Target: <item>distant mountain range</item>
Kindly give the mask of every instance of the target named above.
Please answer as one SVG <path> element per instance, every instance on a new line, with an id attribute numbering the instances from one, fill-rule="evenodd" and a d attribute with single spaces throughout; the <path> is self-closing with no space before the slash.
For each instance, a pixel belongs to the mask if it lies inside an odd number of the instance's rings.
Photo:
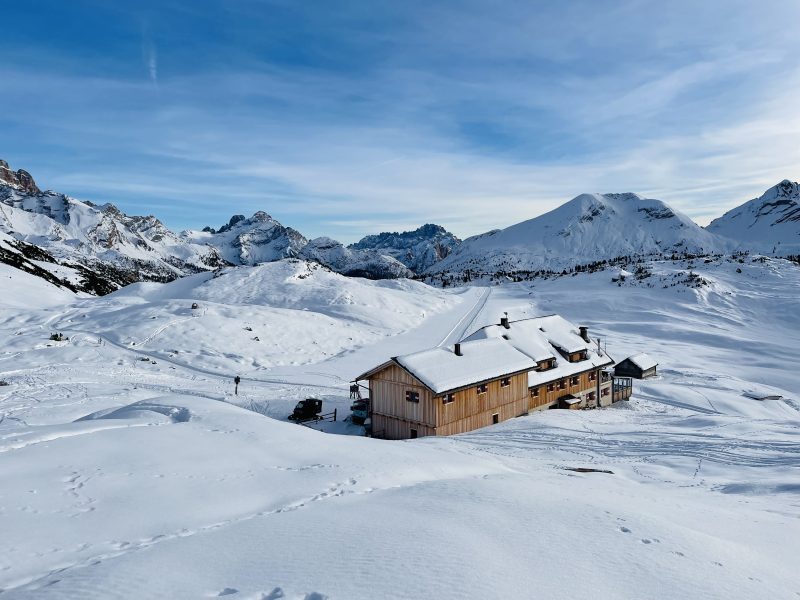
<path id="1" fill-rule="evenodd" d="M 800 185 L 785 180 L 763 194 L 730 211 L 704 228 L 660 200 L 642 198 L 635 194 L 583 194 L 548 213 L 501 230 L 494 230 L 462 241 L 439 225 L 427 224 L 413 231 L 372 234 L 348 246 L 324 236 L 311 240 L 260 211 L 248 218 L 237 214 L 217 230 L 208 226 L 201 231 L 172 232 L 154 216 L 128 216 L 111 204 L 97 205 L 51 191 L 41 191 L 31 175 L 23 170 L 13 171 L 4 160 L 0 164 L 0 260 L 27 270 L 42 269 L 76 289 L 100 294 L 135 281 L 166 281 L 192 273 L 233 265 L 255 265 L 291 257 L 317 262 L 341 274 L 377 279 L 407 277 L 423 274 L 558 269 L 619 256 L 723 252 L 746 250 L 783 255 L 800 253 Z"/>

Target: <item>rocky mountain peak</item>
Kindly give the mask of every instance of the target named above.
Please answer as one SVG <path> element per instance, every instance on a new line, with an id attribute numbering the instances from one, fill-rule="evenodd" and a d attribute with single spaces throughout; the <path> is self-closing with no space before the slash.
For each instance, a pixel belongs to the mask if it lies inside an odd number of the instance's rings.
<path id="1" fill-rule="evenodd" d="M 20 169 L 15 172 L 11 169 L 6 161 L 0 159 L 0 181 L 16 187 L 29 194 L 34 195 L 40 195 L 41 191 L 36 184 L 31 174 L 24 170 Z"/>

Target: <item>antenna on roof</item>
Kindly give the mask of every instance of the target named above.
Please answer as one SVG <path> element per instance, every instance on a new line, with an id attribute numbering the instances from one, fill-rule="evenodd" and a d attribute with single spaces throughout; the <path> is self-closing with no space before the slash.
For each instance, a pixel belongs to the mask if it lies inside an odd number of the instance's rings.
<path id="1" fill-rule="evenodd" d="M 596 340 L 597 342 L 597 348 L 598 354 L 601 354 L 601 338 L 598 337 Z"/>

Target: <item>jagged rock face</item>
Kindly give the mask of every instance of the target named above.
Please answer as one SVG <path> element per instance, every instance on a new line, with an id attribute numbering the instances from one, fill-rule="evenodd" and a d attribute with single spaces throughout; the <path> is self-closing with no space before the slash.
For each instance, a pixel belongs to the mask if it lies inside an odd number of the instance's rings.
<path id="1" fill-rule="evenodd" d="M 187 231 L 182 234 L 182 239 L 196 243 L 204 243 L 216 249 L 219 255 L 231 264 L 244 265 L 253 265 L 298 256 L 301 249 L 307 244 L 308 240 L 297 231 L 290 227 L 286 227 L 263 211 L 258 211 L 251 218 L 246 218 L 242 215 L 234 215 L 227 224 L 216 230 L 208 227 L 199 232 Z"/>
<path id="2" fill-rule="evenodd" d="M 101 293 L 115 287 L 142 280 L 166 281 L 188 274 L 219 267 L 227 264 L 214 249 L 204 245 L 186 244 L 153 216 L 140 217 L 127 215 L 111 204 L 100 207 L 73 199 L 55 192 L 40 192 L 31 179 L 20 178 L 17 173 L 11 182 L 4 161 L 0 183 L 0 231 L 18 241 L 36 245 L 59 263 L 84 273 L 96 273 L 98 281 L 106 279 L 111 287 L 97 283 L 90 286 L 94 293 Z"/>
<path id="3" fill-rule="evenodd" d="M 767 190 L 764 194 L 733 209 L 711 222 L 707 229 L 712 232 L 735 240 L 740 248 L 761 252 L 781 254 L 791 254 L 800 253 L 800 183 L 784 180 Z"/>
<path id="4" fill-rule="evenodd" d="M 407 267 L 397 260 L 387 255 L 380 254 L 371 249 L 363 250 L 346 247 L 341 243 L 326 237 L 320 237 L 308 242 L 299 254 L 301 258 L 317 262 L 335 271 L 345 275 L 364 277 L 372 279 L 389 279 L 414 276 Z"/>
<path id="5" fill-rule="evenodd" d="M 28 172 L 21 169 L 15 172 L 11 170 L 8 164 L 5 160 L 0 160 L 0 182 L 4 182 L 9 185 L 15 186 L 25 193 L 37 195 L 41 193 L 33 178 Z"/>
<path id="6" fill-rule="evenodd" d="M 350 248 L 358 250 L 377 250 L 384 254 L 391 256 L 413 271 L 420 273 L 427 271 L 433 265 L 448 256 L 462 241 L 439 225 L 427 224 L 413 231 L 399 232 L 385 232 L 364 237 L 359 242 L 352 244 Z"/>

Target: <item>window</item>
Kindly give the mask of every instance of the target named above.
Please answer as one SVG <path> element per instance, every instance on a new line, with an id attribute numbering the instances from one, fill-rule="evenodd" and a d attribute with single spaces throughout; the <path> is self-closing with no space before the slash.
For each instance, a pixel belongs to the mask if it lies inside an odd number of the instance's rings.
<path id="1" fill-rule="evenodd" d="M 483 394 L 487 392 L 487 384 L 481 384 L 476 387 L 477 394 Z"/>
<path id="2" fill-rule="evenodd" d="M 558 386 L 559 386 L 559 390 L 562 390 L 566 388 L 566 380 L 560 380 Z"/>
<path id="3" fill-rule="evenodd" d="M 413 428 L 411 428 L 410 431 L 410 439 L 416 439 L 418 436 L 418 430 Z"/>
<path id="4" fill-rule="evenodd" d="M 500 386 L 503 387 L 508 387 L 510 384 L 510 378 L 503 378 L 502 380 L 501 378 Z"/>
<path id="5" fill-rule="evenodd" d="M 494 424 L 498 424 L 499 422 L 499 415 L 500 414 L 496 413 L 492 415 L 492 423 Z"/>
<path id="6" fill-rule="evenodd" d="M 538 397 L 539 395 L 539 388 L 537 387 L 531 389 L 531 396 L 534 397 Z"/>
<path id="7" fill-rule="evenodd" d="M 595 392 L 592 392 L 587 395 L 587 399 L 590 401 L 594 401 L 596 399 L 596 395 Z"/>
<path id="8" fill-rule="evenodd" d="M 448 404 L 454 402 L 455 398 L 455 394 L 453 393 L 449 393 L 444 396 L 443 396 L 442 400 L 443 404 Z"/>
<path id="9" fill-rule="evenodd" d="M 597 376 L 596 372 L 592 371 L 594 372 L 590 372 L 589 377 L 589 381 L 595 381 L 597 377 Z"/>
<path id="10" fill-rule="evenodd" d="M 549 383 L 547 387 L 547 390 L 553 392 L 555 388 L 555 384 L 553 383 Z"/>
<path id="11" fill-rule="evenodd" d="M 571 385 L 578 385 L 579 381 L 579 377 L 577 376 L 573 376 L 570 381 Z"/>
<path id="12" fill-rule="evenodd" d="M 405 396 L 407 401 L 412 402 L 418 403 L 419 401 L 419 392 L 413 391 L 406 391 Z"/>
<path id="13" fill-rule="evenodd" d="M 555 364 L 555 360 L 553 359 L 549 359 L 539 363 L 539 370 L 542 371 L 548 370 L 554 368 Z"/>
<path id="14" fill-rule="evenodd" d="M 610 390 L 609 388 L 605 388 L 601 391 L 601 395 L 603 396 L 607 396 L 609 394 Z"/>

